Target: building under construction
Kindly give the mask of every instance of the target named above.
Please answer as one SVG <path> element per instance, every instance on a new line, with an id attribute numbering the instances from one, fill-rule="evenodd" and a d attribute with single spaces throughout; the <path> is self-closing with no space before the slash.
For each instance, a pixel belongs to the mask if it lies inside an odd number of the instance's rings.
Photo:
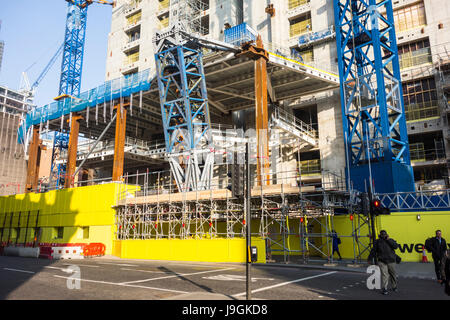
<path id="1" fill-rule="evenodd" d="M 67 93 L 57 101 L 34 109 L 25 116 L 17 137 L 27 146 L 28 164 L 25 192 L 0 199 L 2 241 L 16 245 L 29 242 L 104 242 L 108 253 L 128 258 L 211 261 L 245 261 L 246 210 L 250 209 L 252 242 L 259 250 L 258 262 L 268 262 L 281 255 L 285 259 L 332 259 L 332 234 L 334 230 L 342 237 L 342 256 L 359 262 L 367 257 L 372 232 L 385 227 L 401 244 L 420 243 L 436 229 L 450 227 L 448 180 L 448 96 L 450 67 L 450 15 L 440 1 L 376 1 L 367 8 L 350 7 L 364 19 L 376 17 L 378 28 L 368 27 L 366 34 L 380 37 L 369 41 L 350 24 L 343 0 L 275 0 L 260 6 L 250 0 L 222 1 L 118 0 L 113 7 L 105 83 L 80 94 Z M 54 143 L 48 176 L 40 180 L 41 134 L 53 131 L 65 138 L 65 144 Z M 370 221 L 364 204 L 369 190 L 392 212 Z M 403 260 L 419 261 L 421 252 L 404 251 Z M 381 72 L 363 73 L 369 64 Z M 248 191 L 244 186 L 247 173 L 251 184 Z M 383 106 L 379 91 L 385 91 Z M 381 82 L 387 90 L 378 90 Z"/>

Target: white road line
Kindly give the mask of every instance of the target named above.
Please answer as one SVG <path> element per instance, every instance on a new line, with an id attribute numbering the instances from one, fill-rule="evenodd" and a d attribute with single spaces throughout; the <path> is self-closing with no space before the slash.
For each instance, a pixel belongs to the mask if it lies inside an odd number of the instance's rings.
<path id="1" fill-rule="evenodd" d="M 166 291 L 169 292 L 183 294 L 190 293 L 183 291 L 175 290 L 160 288 L 151 287 L 135 285 L 131 285 L 120 283 L 116 283 L 110 282 L 100 281 L 85 279 L 80 279 L 80 281 L 88 282 L 93 283 L 103 284 L 119 286 L 125 287 L 140 288 L 152 290 Z M 55 275 L 54 276 L 54 277 L 66 279 L 71 279 L 73 278 Z"/>
<path id="2" fill-rule="evenodd" d="M 79 267 L 87 267 L 98 268 L 101 266 L 89 265 L 83 265 L 77 264 L 73 263 L 75 264 L 64 264 L 62 265 L 72 266 L 70 265 L 75 265 Z"/>
<path id="3" fill-rule="evenodd" d="M 35 272 L 24 270 L 15 269 L 7 268 L 2 268 L 5 270 L 19 272 L 26 273 L 35 274 Z"/>
<path id="4" fill-rule="evenodd" d="M 260 292 L 263 291 L 290 284 L 308 280 L 333 274 L 338 272 L 336 271 L 331 271 L 333 272 L 329 272 L 313 276 L 285 282 L 274 285 L 252 290 L 252 293 Z M 243 292 L 238 294 L 232 295 L 235 297 L 246 295 L 246 292 Z"/>
<path id="5" fill-rule="evenodd" d="M 100 263 L 100 262 L 97 264 L 106 265 L 114 265 L 128 267 L 134 267 L 139 265 L 124 264 L 116 263 Z"/>
<path id="6" fill-rule="evenodd" d="M 176 266 L 187 266 L 194 267 L 211 268 L 222 268 L 226 266 L 214 265 L 216 266 L 210 265 L 202 265 L 190 264 L 174 263 L 167 264 L 171 266 L 173 265 Z"/>
<path id="7" fill-rule="evenodd" d="M 221 269 L 211 270 L 193 273 L 189 273 L 181 274 L 176 273 L 175 275 L 163 277 L 153 278 L 141 280 L 125 282 L 121 283 L 122 284 L 127 284 L 144 282 L 151 281 L 166 279 L 179 277 L 180 276 L 189 276 L 202 274 L 216 272 L 230 270 L 235 269 L 233 268 L 224 268 L 226 269 Z"/>
<path id="8" fill-rule="evenodd" d="M 68 269 L 64 268 L 56 267 L 48 266 L 44 266 L 44 268 L 56 269 L 65 271 L 66 270 Z"/>
<path id="9" fill-rule="evenodd" d="M 161 271 L 157 271 L 143 270 L 135 269 L 121 268 L 121 270 L 128 271 L 144 272 L 147 273 L 160 273 L 167 274 L 168 272 Z"/>

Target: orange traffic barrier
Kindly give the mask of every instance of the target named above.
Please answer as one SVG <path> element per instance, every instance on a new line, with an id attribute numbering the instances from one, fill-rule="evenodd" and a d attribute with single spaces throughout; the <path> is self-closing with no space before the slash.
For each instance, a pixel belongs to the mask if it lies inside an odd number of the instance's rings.
<path id="1" fill-rule="evenodd" d="M 424 247 L 422 254 L 422 261 L 420 262 L 424 263 L 428 263 L 430 261 L 428 261 L 425 248 Z"/>

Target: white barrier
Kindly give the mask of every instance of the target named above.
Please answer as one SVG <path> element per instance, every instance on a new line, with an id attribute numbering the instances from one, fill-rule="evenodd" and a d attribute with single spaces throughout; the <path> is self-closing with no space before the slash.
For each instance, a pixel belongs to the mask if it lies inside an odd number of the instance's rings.
<path id="1" fill-rule="evenodd" d="M 82 247 L 78 246 L 70 246 L 68 247 L 52 247 L 53 253 L 52 251 L 52 255 L 53 259 L 84 259 Z"/>

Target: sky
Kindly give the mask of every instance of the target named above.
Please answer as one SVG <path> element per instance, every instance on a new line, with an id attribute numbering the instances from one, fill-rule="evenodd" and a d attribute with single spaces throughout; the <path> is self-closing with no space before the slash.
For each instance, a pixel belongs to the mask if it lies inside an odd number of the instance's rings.
<path id="1" fill-rule="evenodd" d="M 31 66 L 27 73 L 31 85 L 33 84 L 64 40 L 65 23 L 67 11 L 67 2 L 63 0 L 0 0 L 0 19 L 2 23 L 0 31 L 0 40 L 4 41 L 5 45 L 2 65 L 0 71 L 0 85 L 16 90 L 20 87 L 22 72 Z M 85 49 L 82 76 L 81 93 L 103 83 L 105 79 L 105 69 L 107 52 L 108 34 L 111 26 L 112 6 L 93 3 L 89 8 L 88 13 Z M 37 89 L 35 100 L 35 104 L 39 106 L 50 103 L 58 95 L 61 64 L 61 55 L 46 76 L 41 82 Z"/>

